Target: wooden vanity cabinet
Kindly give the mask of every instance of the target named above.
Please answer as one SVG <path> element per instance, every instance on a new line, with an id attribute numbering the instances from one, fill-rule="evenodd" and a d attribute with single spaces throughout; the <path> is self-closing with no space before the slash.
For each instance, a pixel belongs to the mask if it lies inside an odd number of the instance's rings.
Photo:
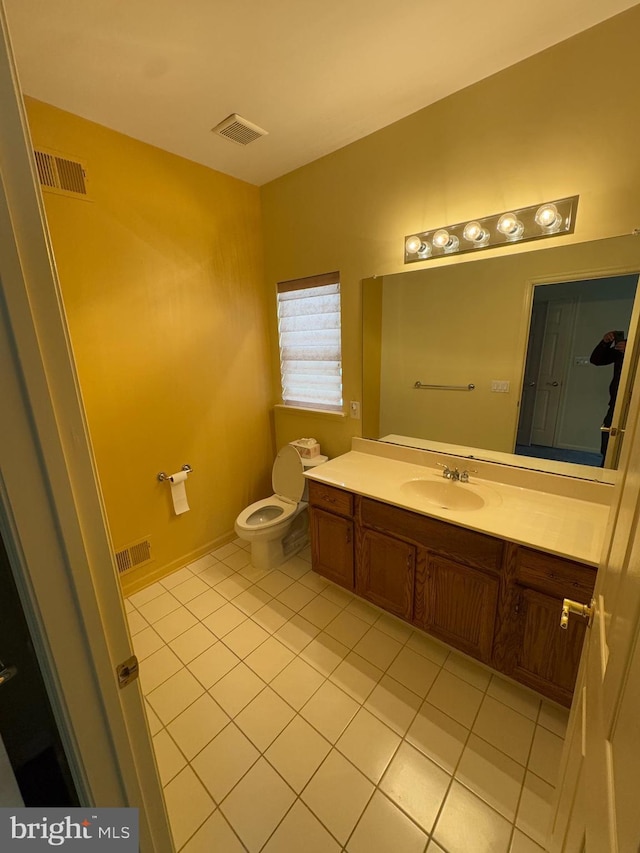
<path id="1" fill-rule="evenodd" d="M 352 494 L 314 481 L 309 481 L 310 531 L 313 569 L 330 580 L 350 590 L 355 590 L 354 559 L 354 527 L 353 514 L 354 498 Z"/>
<path id="2" fill-rule="evenodd" d="M 356 591 L 368 600 L 413 623 L 482 661 L 490 663 L 498 593 L 502 542 L 494 538 L 366 498 L 360 498 L 356 510 L 358 546 L 356 554 Z"/>
<path id="3" fill-rule="evenodd" d="M 578 617 L 571 617 L 566 630 L 559 628 L 563 598 L 570 598 L 585 604 L 591 603 L 597 569 L 528 548 L 517 548 L 515 558 L 516 568 L 514 582 L 511 590 L 510 651 L 506 656 L 504 670 L 512 677 L 565 705 L 570 705 L 587 627 L 586 621 Z"/>
<path id="4" fill-rule="evenodd" d="M 310 520 L 313 569 L 330 580 L 353 591 L 374 604 L 407 621 L 561 704 L 570 705 L 586 629 L 586 622 L 573 616 L 566 631 L 559 628 L 563 598 L 590 603 L 597 569 L 374 500 L 310 480 Z"/>

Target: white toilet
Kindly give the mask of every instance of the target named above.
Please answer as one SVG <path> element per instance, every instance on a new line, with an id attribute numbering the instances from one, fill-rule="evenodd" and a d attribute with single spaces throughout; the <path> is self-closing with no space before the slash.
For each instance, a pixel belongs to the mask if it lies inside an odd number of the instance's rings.
<path id="1" fill-rule="evenodd" d="M 254 502 L 240 513 L 235 522 L 234 528 L 238 538 L 251 543 L 251 563 L 255 568 L 267 570 L 275 568 L 305 547 L 309 540 L 307 507 L 308 485 L 303 475 L 305 469 L 326 462 L 328 457 L 320 455 L 303 459 L 294 447 L 287 445 L 279 450 L 272 471 L 272 482 L 274 493 L 271 497 Z"/>

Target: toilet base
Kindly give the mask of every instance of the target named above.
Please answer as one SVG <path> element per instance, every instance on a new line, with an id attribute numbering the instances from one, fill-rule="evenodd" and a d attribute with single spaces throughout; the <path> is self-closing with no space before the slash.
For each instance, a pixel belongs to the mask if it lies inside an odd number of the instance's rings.
<path id="1" fill-rule="evenodd" d="M 308 513 L 304 510 L 295 518 L 286 534 L 283 538 L 266 541 L 262 539 L 254 539 L 251 543 L 251 564 L 254 568 L 268 571 L 276 568 L 302 550 L 309 543 L 308 526 Z"/>

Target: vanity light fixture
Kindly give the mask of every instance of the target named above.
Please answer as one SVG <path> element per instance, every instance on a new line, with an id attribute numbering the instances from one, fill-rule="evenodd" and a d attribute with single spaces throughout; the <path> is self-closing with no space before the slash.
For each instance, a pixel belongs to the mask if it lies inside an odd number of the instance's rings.
<path id="1" fill-rule="evenodd" d="M 575 220 L 579 196 L 566 198 L 513 210 L 479 219 L 413 234 L 405 238 L 404 249 L 404 263 L 412 263 L 440 257 L 534 240 L 572 233 L 575 229 Z"/>

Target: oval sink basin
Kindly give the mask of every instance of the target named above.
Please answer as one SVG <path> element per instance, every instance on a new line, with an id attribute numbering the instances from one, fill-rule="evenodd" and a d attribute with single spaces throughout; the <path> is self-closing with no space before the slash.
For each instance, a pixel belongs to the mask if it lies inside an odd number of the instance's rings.
<path id="1" fill-rule="evenodd" d="M 479 510 L 489 503 L 495 504 L 497 496 L 480 487 L 466 483 L 462 484 L 458 482 L 446 480 L 438 481 L 422 479 L 415 479 L 404 483 L 401 487 L 402 491 L 409 496 L 420 499 L 438 508 L 459 511 Z"/>

